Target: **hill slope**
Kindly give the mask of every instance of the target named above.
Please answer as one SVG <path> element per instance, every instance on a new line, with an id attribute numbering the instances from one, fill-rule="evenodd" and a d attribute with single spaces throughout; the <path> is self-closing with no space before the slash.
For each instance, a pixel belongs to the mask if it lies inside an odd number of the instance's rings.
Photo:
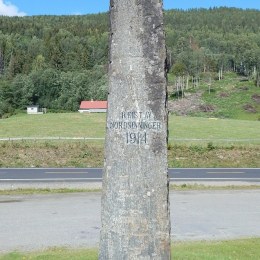
<path id="1" fill-rule="evenodd" d="M 212 80 L 210 86 L 208 84 L 203 78 L 197 87 L 190 86 L 188 89 L 184 86 L 183 94 L 181 93 L 176 93 L 176 86 L 170 86 L 169 89 L 170 98 L 169 103 L 169 108 L 172 113 L 178 115 L 186 115 L 204 117 L 229 118 L 231 119 L 254 120 L 260 120 L 260 88 L 254 85 L 253 82 L 245 78 L 240 77 L 234 73 L 225 73 L 223 80 Z"/>
<path id="2" fill-rule="evenodd" d="M 107 70 L 109 33 L 108 24 L 108 15 L 104 14 L 77 16 L 45 16 L 23 17 L 0 17 L 0 117 L 4 114 L 13 113 L 15 109 L 24 109 L 27 105 L 34 104 L 56 110 L 76 111 L 81 100 L 88 99 L 106 99 L 107 93 Z M 185 75 L 196 76 L 207 73 L 216 73 L 221 69 L 225 71 L 233 70 L 241 74 L 252 77 L 255 81 L 259 82 L 260 54 L 260 10 L 243 10 L 231 8 L 214 8 L 209 10 L 203 9 L 194 9 L 186 11 L 176 10 L 165 11 L 165 26 L 168 55 L 168 67 L 171 75 Z"/>

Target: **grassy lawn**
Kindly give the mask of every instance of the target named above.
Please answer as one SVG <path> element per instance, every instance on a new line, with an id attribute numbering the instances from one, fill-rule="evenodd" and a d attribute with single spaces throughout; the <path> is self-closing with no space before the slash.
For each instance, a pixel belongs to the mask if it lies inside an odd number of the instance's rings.
<path id="1" fill-rule="evenodd" d="M 105 114 L 94 114 L 66 113 L 48 113 L 50 114 L 38 115 L 34 115 L 20 114 L 13 116 L 9 118 L 0 120 L 0 138 L 9 137 L 98 137 L 96 138 L 104 137 L 105 129 Z"/>
<path id="2" fill-rule="evenodd" d="M 75 113 L 53 114 L 49 113 L 44 115 L 31 115 L 21 114 L 5 119 L 0 120 L 0 138 L 17 137 L 78 137 L 103 138 L 105 134 L 105 124 L 106 114 L 83 114 Z M 245 143 L 256 143 L 260 144 L 260 121 L 236 120 L 230 120 L 206 118 L 188 117 L 177 117 L 170 114 L 169 121 L 169 135 L 170 141 L 178 139 L 206 139 L 206 142 L 222 139 L 240 140 Z M 221 143 L 225 143 L 225 141 L 220 140 Z"/>
<path id="3" fill-rule="evenodd" d="M 249 239 L 229 241 L 204 242 L 183 242 L 173 243 L 172 248 L 172 259 L 187 260 L 256 260 L 260 259 L 260 238 L 256 239 Z M 23 253 L 15 252 L 3 255 L 4 254 L 0 255 L 0 260 L 18 260 L 22 259 L 41 260 L 51 260 L 55 259 L 66 260 L 82 260 L 80 259 L 97 260 L 98 258 L 98 253 L 97 249 L 77 249 L 55 248 L 44 251 L 28 253 Z"/>
<path id="4" fill-rule="evenodd" d="M 173 139 L 206 139 L 206 142 L 219 140 L 218 143 L 226 143 L 222 139 L 239 140 L 243 140 L 247 139 L 246 143 L 260 143 L 260 121 L 233 120 L 210 118 L 184 117 L 177 117 L 171 115 L 169 119 L 169 136 L 170 140 Z"/>

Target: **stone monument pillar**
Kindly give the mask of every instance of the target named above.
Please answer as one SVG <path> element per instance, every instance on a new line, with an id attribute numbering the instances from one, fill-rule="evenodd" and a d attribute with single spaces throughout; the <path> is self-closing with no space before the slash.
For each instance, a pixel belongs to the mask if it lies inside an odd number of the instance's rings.
<path id="1" fill-rule="evenodd" d="M 166 58 L 165 38 L 163 27 L 162 0 L 110 0 L 110 18 L 111 24 L 109 82 L 108 109 L 106 130 L 105 159 L 103 178 L 102 213 L 102 224 L 99 260 L 170 259 L 170 231 L 168 187 L 167 142 L 168 121 L 167 112 L 167 87 L 165 66 Z"/>

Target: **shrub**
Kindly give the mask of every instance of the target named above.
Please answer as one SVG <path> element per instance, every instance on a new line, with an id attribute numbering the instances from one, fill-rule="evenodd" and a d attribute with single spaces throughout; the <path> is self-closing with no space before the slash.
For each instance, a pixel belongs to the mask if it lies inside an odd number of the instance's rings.
<path id="1" fill-rule="evenodd" d="M 207 145 L 207 149 L 209 150 L 213 150 L 216 149 L 216 148 L 212 142 L 209 142 Z"/>

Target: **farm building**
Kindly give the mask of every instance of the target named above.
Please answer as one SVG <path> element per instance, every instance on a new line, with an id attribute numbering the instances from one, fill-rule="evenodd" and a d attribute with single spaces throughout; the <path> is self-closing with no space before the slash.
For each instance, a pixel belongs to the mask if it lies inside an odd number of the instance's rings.
<path id="1" fill-rule="evenodd" d="M 80 109 L 78 111 L 81 113 L 87 112 L 91 113 L 96 112 L 98 113 L 103 112 L 103 113 L 107 111 L 107 101 L 96 101 L 90 100 L 92 101 L 82 101 L 80 105 Z"/>

